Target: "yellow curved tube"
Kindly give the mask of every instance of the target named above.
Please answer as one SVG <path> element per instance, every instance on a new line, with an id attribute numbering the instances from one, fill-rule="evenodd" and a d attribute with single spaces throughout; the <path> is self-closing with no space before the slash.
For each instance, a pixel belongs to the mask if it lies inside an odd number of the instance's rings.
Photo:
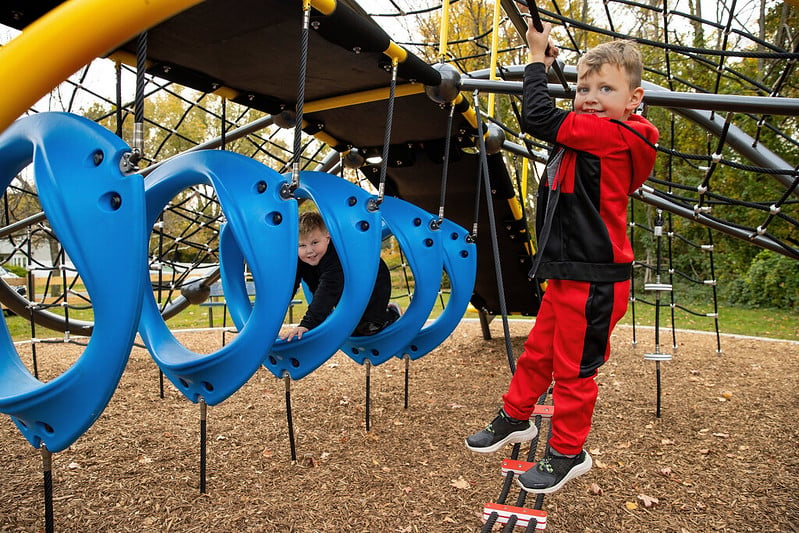
<path id="1" fill-rule="evenodd" d="M 328 16 L 334 12 L 337 4 L 336 0 L 311 0 L 310 5 L 326 16 Z"/>
<path id="2" fill-rule="evenodd" d="M 0 131 L 2 131 L 52 89 L 82 67 L 97 57 L 109 52 L 142 31 L 200 2 L 202 0 L 127 0 L 120 2 L 105 0 L 71 0 L 60 5 L 30 25 L 18 36 L 0 49 L 0 79 L 5 81 L 3 89 L 0 93 Z"/>

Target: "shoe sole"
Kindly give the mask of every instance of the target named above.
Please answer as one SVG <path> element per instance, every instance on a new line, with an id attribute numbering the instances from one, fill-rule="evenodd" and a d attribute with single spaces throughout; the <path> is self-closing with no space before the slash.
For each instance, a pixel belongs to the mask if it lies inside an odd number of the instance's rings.
<path id="1" fill-rule="evenodd" d="M 468 444 L 468 441 L 464 441 L 467 448 L 473 452 L 485 454 L 493 453 L 504 447 L 505 445 L 513 443 L 521 443 L 529 441 L 536 437 L 538 434 L 538 430 L 535 425 L 531 425 L 528 429 L 511 433 L 504 439 L 487 447 L 473 447 Z"/>
<path id="2" fill-rule="evenodd" d="M 516 479 L 518 485 L 524 490 L 530 493 L 539 494 L 550 494 L 559 490 L 567 482 L 586 473 L 591 470 L 593 462 L 591 457 L 586 451 L 585 458 L 580 464 L 574 466 L 560 482 L 553 486 L 540 489 L 529 488 L 523 485 L 519 478 Z"/>

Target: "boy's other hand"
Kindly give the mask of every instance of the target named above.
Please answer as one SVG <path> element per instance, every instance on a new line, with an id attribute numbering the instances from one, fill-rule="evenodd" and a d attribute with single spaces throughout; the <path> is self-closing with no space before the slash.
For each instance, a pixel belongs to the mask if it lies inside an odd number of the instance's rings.
<path id="1" fill-rule="evenodd" d="M 305 332 L 309 331 L 309 329 L 301 326 L 295 326 L 297 327 L 292 327 L 285 331 L 280 333 L 279 338 L 285 341 L 289 342 L 296 337 L 299 341 Z"/>
<path id="2" fill-rule="evenodd" d="M 542 32 L 537 31 L 533 25 L 529 23 L 526 35 L 529 51 L 528 55 L 530 63 L 540 62 L 545 64 L 548 69 L 558 56 L 559 50 L 550 39 L 550 34 L 552 27 L 551 23 L 546 22 L 542 22 L 543 30 Z"/>

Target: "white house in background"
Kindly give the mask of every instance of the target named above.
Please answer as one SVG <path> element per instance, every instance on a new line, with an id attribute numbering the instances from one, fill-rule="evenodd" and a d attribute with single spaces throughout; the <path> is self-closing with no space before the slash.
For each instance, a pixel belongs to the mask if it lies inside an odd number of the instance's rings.
<path id="1" fill-rule="evenodd" d="M 59 271 L 53 271 L 53 263 L 49 244 L 43 239 L 38 239 L 35 245 L 31 245 L 31 254 L 33 261 L 28 255 L 28 244 L 21 239 L 15 240 L 13 244 L 8 237 L 0 239 L 0 266 L 7 266 L 11 265 L 33 270 L 35 278 L 45 278 L 49 275 L 60 275 Z M 167 279 L 173 277 L 173 270 L 180 274 L 190 271 L 188 278 L 204 277 L 219 269 L 219 263 L 204 263 L 200 264 L 182 263 L 163 266 L 163 274 Z M 66 255 L 66 265 L 68 269 L 74 270 L 74 265 Z M 150 273 L 151 277 L 158 276 L 158 271 L 151 265 Z"/>
<path id="2" fill-rule="evenodd" d="M 0 264 L 18 266 L 26 269 L 33 268 L 34 277 L 47 277 L 50 268 L 54 267 L 49 246 L 44 240 L 39 239 L 31 245 L 30 254 L 33 260 L 28 255 L 28 245 L 22 238 L 13 242 L 8 238 L 2 238 L 0 241 Z M 69 268 L 73 267 L 71 260 L 66 256 L 66 264 Z"/>

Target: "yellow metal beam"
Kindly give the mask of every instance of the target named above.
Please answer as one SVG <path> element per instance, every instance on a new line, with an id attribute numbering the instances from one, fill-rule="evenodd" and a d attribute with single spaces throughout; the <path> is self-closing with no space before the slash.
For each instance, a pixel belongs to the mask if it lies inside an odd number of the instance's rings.
<path id="1" fill-rule="evenodd" d="M 311 0 L 311 6 L 322 13 L 323 15 L 328 16 L 334 12 L 336 8 L 337 2 L 336 0 Z"/>
<path id="2" fill-rule="evenodd" d="M 304 111 L 311 113 L 388 99 L 391 90 L 387 87 L 331 97 L 304 103 Z M 410 96 L 424 92 L 425 88 L 422 84 L 409 83 L 396 86 L 395 97 Z M 125 51 L 117 51 L 107 57 L 112 60 L 123 63 L 135 68 L 137 63 L 134 55 Z M 213 93 L 229 99 L 233 99 L 241 92 L 223 85 Z"/>
<path id="3" fill-rule="evenodd" d="M 490 59 L 490 80 L 497 80 L 496 72 L 498 58 L 499 38 L 499 26 L 501 10 L 500 2 L 496 1 L 494 7 L 494 15 L 492 25 L 491 52 Z M 495 93 L 491 92 L 488 99 L 488 116 L 493 117 L 495 116 Z"/>
<path id="4" fill-rule="evenodd" d="M 461 113 L 462 115 L 469 123 L 473 128 L 477 129 L 477 118 L 476 113 L 473 106 L 469 105 L 467 109 Z M 468 100 L 464 97 L 462 93 L 458 93 L 458 95 L 451 103 L 451 105 L 456 106 L 461 103 L 465 101 L 469 104 Z"/>
<path id="5" fill-rule="evenodd" d="M 369 90 L 322 99 L 304 103 L 304 111 L 310 113 L 317 112 L 388 99 L 390 91 L 389 87 Z M 425 89 L 422 84 L 403 84 L 397 86 L 395 90 L 395 97 L 402 97 L 422 93 Z"/>
<path id="6" fill-rule="evenodd" d="M 441 62 L 445 61 L 448 51 L 449 22 L 450 6 L 450 0 L 442 0 L 440 32 L 439 55 Z"/>

